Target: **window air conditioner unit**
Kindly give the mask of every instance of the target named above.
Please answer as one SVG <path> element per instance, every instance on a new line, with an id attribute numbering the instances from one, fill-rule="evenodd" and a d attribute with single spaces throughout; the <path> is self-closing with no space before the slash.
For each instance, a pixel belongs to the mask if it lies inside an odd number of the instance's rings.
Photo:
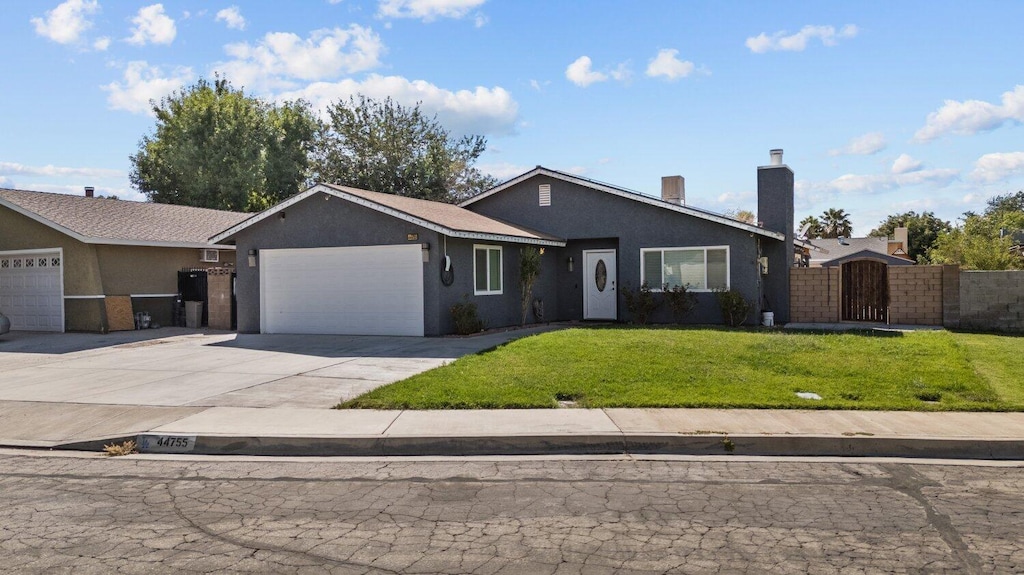
<path id="1" fill-rule="evenodd" d="M 215 263 L 219 262 L 219 250 L 215 249 L 201 249 L 201 262 L 210 263 Z"/>

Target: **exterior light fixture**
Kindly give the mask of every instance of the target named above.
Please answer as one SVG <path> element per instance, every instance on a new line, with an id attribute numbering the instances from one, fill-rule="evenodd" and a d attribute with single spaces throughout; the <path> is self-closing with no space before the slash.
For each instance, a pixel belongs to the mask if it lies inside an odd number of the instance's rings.
<path id="1" fill-rule="evenodd" d="M 567 267 L 569 272 L 573 272 L 574 270 L 574 258 L 570 255 L 567 260 Z"/>
<path id="2" fill-rule="evenodd" d="M 257 251 L 256 249 L 249 249 L 248 252 L 248 265 L 252 268 L 256 267 L 256 263 Z"/>

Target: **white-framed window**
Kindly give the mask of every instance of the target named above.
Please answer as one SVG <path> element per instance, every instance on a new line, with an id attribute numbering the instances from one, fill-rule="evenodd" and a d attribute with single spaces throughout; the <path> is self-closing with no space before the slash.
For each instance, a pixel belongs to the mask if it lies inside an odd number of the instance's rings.
<path id="1" fill-rule="evenodd" d="M 729 246 L 703 246 L 705 247 L 665 248 L 641 248 L 641 282 L 647 282 L 652 289 L 658 291 L 666 284 L 670 287 L 685 285 L 690 291 L 701 292 L 730 289 Z"/>
<path id="2" fill-rule="evenodd" d="M 503 279 L 502 264 L 502 246 L 484 245 L 474 245 L 474 295 L 495 295 L 502 294 Z"/>

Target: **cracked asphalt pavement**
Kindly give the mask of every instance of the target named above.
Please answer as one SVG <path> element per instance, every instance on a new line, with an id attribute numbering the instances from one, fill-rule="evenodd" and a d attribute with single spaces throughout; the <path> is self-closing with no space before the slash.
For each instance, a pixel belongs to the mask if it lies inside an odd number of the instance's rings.
<path id="1" fill-rule="evenodd" d="M 1024 573 L 1024 468 L 1018 465 L 946 465 L 885 461 L 724 460 L 691 458 L 531 458 L 429 460 L 237 460 L 160 458 L 41 457 L 13 451 L 0 453 L 0 571 L 20 573 L 456 573 L 461 574 L 686 573 Z"/>

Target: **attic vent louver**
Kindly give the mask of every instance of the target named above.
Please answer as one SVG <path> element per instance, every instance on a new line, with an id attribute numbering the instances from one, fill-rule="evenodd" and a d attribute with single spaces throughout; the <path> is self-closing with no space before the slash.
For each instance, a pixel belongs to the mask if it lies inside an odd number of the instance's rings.
<path id="1" fill-rule="evenodd" d="M 539 206 L 551 206 L 551 184 L 539 184 Z"/>

